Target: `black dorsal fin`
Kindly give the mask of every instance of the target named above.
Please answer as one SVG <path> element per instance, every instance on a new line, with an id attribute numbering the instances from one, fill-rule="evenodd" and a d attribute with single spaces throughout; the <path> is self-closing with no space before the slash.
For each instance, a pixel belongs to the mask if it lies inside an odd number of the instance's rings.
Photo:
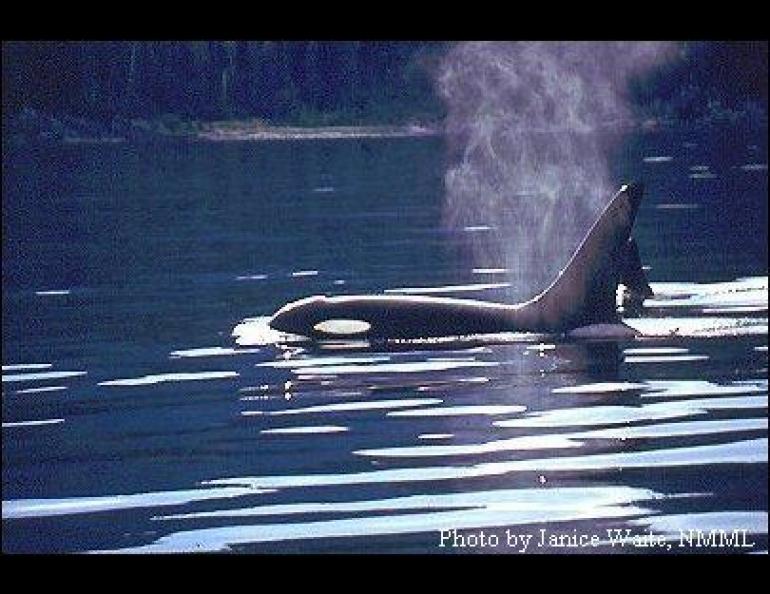
<path id="1" fill-rule="evenodd" d="M 595 323 L 613 323 L 618 321 L 616 309 L 616 292 L 626 254 L 627 245 L 643 191 L 642 184 L 623 185 L 609 203 L 558 276 L 546 290 L 524 305 L 536 309 L 538 320 L 537 325 L 545 329 L 556 331 Z"/>

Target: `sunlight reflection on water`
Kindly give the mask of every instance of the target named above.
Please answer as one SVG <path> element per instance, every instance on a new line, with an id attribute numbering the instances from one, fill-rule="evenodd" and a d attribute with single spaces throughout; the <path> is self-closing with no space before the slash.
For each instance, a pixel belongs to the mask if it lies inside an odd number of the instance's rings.
<path id="1" fill-rule="evenodd" d="M 766 156 L 736 153 L 734 168 L 719 166 L 698 151 L 708 143 L 678 136 L 670 146 L 639 147 L 634 160 L 650 183 L 650 200 L 640 211 L 638 242 L 656 295 L 627 323 L 642 333 L 637 339 L 591 335 L 581 338 L 520 333 L 377 343 L 359 339 L 314 343 L 269 329 L 269 314 L 286 302 L 313 294 L 430 294 L 505 301 L 510 282 L 507 262 L 455 262 L 455 248 L 498 234 L 497 221 L 479 220 L 447 234 L 437 228 L 441 151 L 404 142 L 269 146 L 147 148 L 147 156 L 122 148 L 70 148 L 63 158 L 40 161 L 52 180 L 65 179 L 55 196 L 74 208 L 12 212 L 10 254 L 36 249 L 35 258 L 4 259 L 3 446 L 3 551 L 74 551 L 439 552 L 439 530 L 512 530 L 537 537 L 540 529 L 601 535 L 601 552 L 615 552 L 604 529 L 651 530 L 676 540 L 680 530 L 748 530 L 757 551 L 767 550 L 767 277 L 751 233 L 736 238 L 733 231 L 762 217 L 725 210 L 726 190 L 752 192 L 765 202 Z M 93 244 L 62 241 L 52 248 L 23 241 L 51 221 L 78 238 L 84 221 L 88 220 Z M 710 232 L 723 222 L 731 238 Z"/>

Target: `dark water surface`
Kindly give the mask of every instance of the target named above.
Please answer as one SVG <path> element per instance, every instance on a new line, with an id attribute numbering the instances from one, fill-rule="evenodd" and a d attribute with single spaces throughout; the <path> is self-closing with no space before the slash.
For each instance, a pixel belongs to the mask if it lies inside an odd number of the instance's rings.
<path id="1" fill-rule="evenodd" d="M 462 257 L 464 245 L 484 228 L 446 229 L 441 226 L 445 150 L 440 138 L 134 145 L 6 146 L 3 158 L 3 504 L 3 552 L 154 551 L 333 552 L 758 552 L 767 551 L 767 131 L 725 128 L 708 132 L 676 131 L 632 137 L 614 164 L 619 180 L 643 179 L 648 189 L 634 233 L 656 295 L 631 323 L 647 336 L 633 341 L 567 340 L 559 337 L 515 335 L 452 342 L 390 345 L 277 343 L 264 319 L 288 301 L 312 294 L 400 292 L 505 300 L 505 273 Z"/>

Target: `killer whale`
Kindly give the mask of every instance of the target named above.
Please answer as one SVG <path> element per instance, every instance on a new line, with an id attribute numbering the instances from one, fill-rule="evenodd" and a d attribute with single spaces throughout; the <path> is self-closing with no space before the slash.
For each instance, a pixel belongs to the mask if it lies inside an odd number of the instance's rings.
<path id="1" fill-rule="evenodd" d="M 437 297 L 381 295 L 324 296 L 317 295 L 289 303 L 278 310 L 269 321 L 270 327 L 279 331 L 321 340 L 334 338 L 401 339 L 475 335 L 505 332 L 566 333 L 592 325 L 620 325 L 616 304 L 616 290 L 621 281 L 639 300 L 649 296 L 652 292 L 642 270 L 637 247 L 631 233 L 643 192 L 641 183 L 630 183 L 622 186 L 603 210 L 565 266 L 546 289 L 528 301 L 510 305 L 477 300 Z"/>

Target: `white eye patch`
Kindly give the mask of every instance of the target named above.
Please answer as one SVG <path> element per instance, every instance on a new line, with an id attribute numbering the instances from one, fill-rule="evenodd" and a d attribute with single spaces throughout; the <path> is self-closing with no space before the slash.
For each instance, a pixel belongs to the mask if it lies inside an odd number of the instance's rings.
<path id="1" fill-rule="evenodd" d="M 371 327 L 370 323 L 362 320 L 348 319 L 330 319 L 317 323 L 314 327 L 315 331 L 331 335 L 354 335 L 363 333 L 368 331 Z"/>

